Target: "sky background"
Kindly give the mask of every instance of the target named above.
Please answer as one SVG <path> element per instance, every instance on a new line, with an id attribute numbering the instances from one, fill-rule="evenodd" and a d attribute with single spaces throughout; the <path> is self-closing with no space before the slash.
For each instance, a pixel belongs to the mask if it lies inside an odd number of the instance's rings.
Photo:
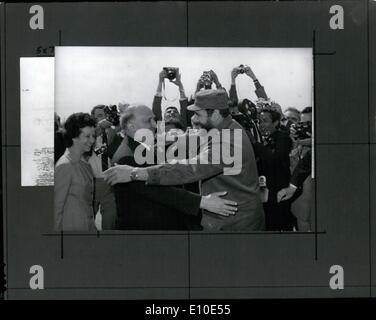
<path id="1" fill-rule="evenodd" d="M 89 112 L 96 104 L 117 104 L 122 101 L 130 103 L 142 103 L 151 107 L 158 83 L 158 76 L 163 67 L 179 67 L 183 84 L 188 97 L 194 93 L 198 79 L 204 71 L 212 69 L 217 73 L 219 80 L 225 88 L 229 91 L 231 80 L 230 73 L 233 67 L 243 64 L 249 65 L 263 86 L 270 99 L 280 104 L 282 108 L 295 107 L 300 110 L 307 106 L 312 106 L 312 50 L 308 48 L 223 48 L 149 47 L 57 47 L 55 53 L 55 109 L 64 121 L 73 112 Z M 239 99 L 246 98 L 256 100 L 255 90 L 252 80 L 244 75 L 238 75 L 236 82 Z M 179 105 L 179 92 L 176 86 L 166 81 L 166 101 L 162 102 L 163 109 L 168 105 Z"/>

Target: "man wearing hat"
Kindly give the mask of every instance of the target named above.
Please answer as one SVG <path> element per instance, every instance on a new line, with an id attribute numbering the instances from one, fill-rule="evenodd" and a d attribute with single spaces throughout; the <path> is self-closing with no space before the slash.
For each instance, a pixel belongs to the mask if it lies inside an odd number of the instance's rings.
<path id="1" fill-rule="evenodd" d="M 204 90 L 197 93 L 195 99 L 195 104 L 188 107 L 188 110 L 195 112 L 192 120 L 206 130 L 217 129 L 216 132 L 220 132 L 221 139 L 210 139 L 210 130 L 205 145 L 200 145 L 197 164 L 187 161 L 187 163 L 166 164 L 144 168 L 136 168 L 129 166 L 118 166 L 108 169 L 105 173 L 106 181 L 112 185 L 132 181 L 144 181 L 149 185 L 173 185 L 201 181 L 201 195 L 206 195 L 213 192 L 228 191 L 225 197 L 234 201 L 238 204 L 237 214 L 230 217 L 218 217 L 205 210 L 201 221 L 202 228 L 207 231 L 249 231 L 264 230 L 264 215 L 259 192 L 258 177 L 255 158 L 252 146 L 243 128 L 231 117 L 228 106 L 228 95 L 224 89 Z M 202 163 L 200 159 L 213 159 L 213 153 L 218 147 L 222 150 L 228 148 L 234 154 L 241 155 L 241 169 L 235 174 L 226 174 L 226 165 L 222 158 L 218 163 Z M 236 143 L 234 139 L 224 139 L 223 131 L 233 136 L 235 129 L 239 129 L 241 134 L 241 140 Z"/>

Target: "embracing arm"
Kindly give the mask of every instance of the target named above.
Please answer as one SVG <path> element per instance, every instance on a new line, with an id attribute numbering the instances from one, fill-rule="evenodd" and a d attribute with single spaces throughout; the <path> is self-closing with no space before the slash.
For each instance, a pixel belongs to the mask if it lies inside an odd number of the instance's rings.
<path id="1" fill-rule="evenodd" d="M 119 183 L 124 183 L 132 181 L 133 174 L 135 174 L 134 180 L 145 181 L 149 184 L 170 185 L 179 185 L 204 180 L 229 171 L 232 175 L 241 173 L 241 159 L 238 157 L 242 155 L 242 144 L 237 133 L 227 147 L 224 141 L 220 142 L 216 137 L 208 144 L 201 143 L 199 154 L 188 159 L 175 161 L 173 164 L 165 164 L 153 166 L 146 168 L 138 168 L 136 169 L 132 166 L 126 165 L 122 165 L 109 168 L 104 172 L 105 180 L 112 185 Z M 234 155 L 230 159 L 229 155 Z"/>
<path id="2" fill-rule="evenodd" d="M 146 168 L 142 174 L 147 184 L 152 185 L 172 185 L 185 184 L 190 183 L 209 178 L 222 173 L 224 168 L 220 165 L 206 164 L 179 164 L 168 164 Z"/>
<path id="3" fill-rule="evenodd" d="M 144 181 L 148 184 L 153 185 L 179 185 L 207 179 L 223 173 L 226 174 L 226 171 L 233 172 L 230 174 L 240 174 L 241 168 L 241 159 L 238 157 L 242 155 L 242 142 L 236 140 L 240 137 L 235 137 L 236 143 L 232 142 L 227 147 L 222 144 L 218 140 L 209 144 L 213 147 L 204 146 L 200 149 L 200 153 L 195 157 L 185 160 L 178 161 L 173 164 L 168 164 L 158 165 L 146 168 L 138 168 L 136 169 L 132 166 L 126 165 L 122 165 L 109 168 L 104 172 L 105 180 L 112 185 L 119 183 L 124 183 L 132 181 L 132 174 L 135 174 L 134 180 Z M 227 150 L 228 154 L 235 155 L 231 158 L 223 154 L 223 150 Z M 230 163 L 234 166 L 229 167 Z"/>
<path id="4" fill-rule="evenodd" d="M 156 185 L 172 185 L 185 184 L 207 179 L 222 173 L 224 168 L 222 161 L 215 161 L 219 164 L 214 164 L 212 160 L 213 155 L 212 152 L 214 144 L 209 147 L 208 145 L 204 147 L 196 157 L 181 161 L 179 163 L 171 164 L 166 164 L 145 168 L 141 174 L 142 180 L 145 180 L 147 184 Z M 215 146 L 214 150 L 222 150 Z"/>
<path id="5" fill-rule="evenodd" d="M 138 181 L 130 183 L 129 187 L 133 189 L 133 191 L 142 196 L 148 199 L 161 204 L 169 207 L 179 212 L 184 213 L 188 215 L 197 215 L 199 212 L 201 199 L 200 195 L 178 188 L 174 187 L 162 186 L 149 186 L 142 182 L 136 182 Z"/>

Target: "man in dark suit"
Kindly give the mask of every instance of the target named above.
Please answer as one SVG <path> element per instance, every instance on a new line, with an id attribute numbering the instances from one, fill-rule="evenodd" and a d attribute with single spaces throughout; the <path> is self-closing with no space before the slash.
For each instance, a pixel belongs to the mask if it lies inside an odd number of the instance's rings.
<path id="1" fill-rule="evenodd" d="M 201 208 L 218 214 L 224 216 L 228 216 L 234 214 L 236 210 L 236 206 L 234 202 L 220 198 L 225 192 L 214 193 L 204 196 L 187 191 L 181 188 L 162 186 L 146 186 L 143 182 L 137 181 L 130 183 L 121 183 L 114 186 L 115 195 L 117 207 L 117 229 L 160 230 L 186 230 L 190 229 L 201 230 L 200 224 L 189 218 L 199 215 Z M 147 151 L 154 147 L 134 140 L 134 136 L 139 129 L 146 129 L 155 132 L 156 126 L 153 112 L 146 106 L 142 105 L 138 105 L 127 108 L 121 119 L 121 123 L 125 136 L 121 144 L 113 156 L 113 162 L 119 165 L 124 164 L 139 167 L 141 166 L 135 161 L 135 149 Z"/>
<path id="2" fill-rule="evenodd" d="M 263 136 L 263 143 L 255 143 L 255 149 L 259 157 L 258 170 L 259 168 L 259 174 L 266 177 L 266 184 L 268 191 L 268 198 L 264 205 L 267 231 L 291 231 L 296 223 L 295 218 L 290 211 L 290 203 L 286 202 L 278 202 L 277 195 L 278 191 L 288 186 L 290 181 L 290 161 L 289 154 L 293 145 L 288 133 L 280 129 L 280 122 L 281 114 L 275 109 L 270 107 L 264 108 L 260 114 L 260 129 Z"/>

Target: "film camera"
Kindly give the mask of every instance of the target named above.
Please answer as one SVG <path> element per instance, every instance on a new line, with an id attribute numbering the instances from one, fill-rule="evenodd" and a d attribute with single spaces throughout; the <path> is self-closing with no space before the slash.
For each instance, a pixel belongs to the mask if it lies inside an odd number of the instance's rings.
<path id="1" fill-rule="evenodd" d="M 106 152 L 107 151 L 107 147 L 106 145 L 102 145 L 102 146 L 94 148 L 93 151 L 97 156 L 102 154 Z"/>
<path id="2" fill-rule="evenodd" d="M 265 107 L 266 109 L 271 108 L 271 101 L 269 99 L 267 100 L 263 98 L 259 98 L 255 101 L 256 103 L 256 110 L 257 108 L 258 112 L 261 112 Z"/>
<path id="3" fill-rule="evenodd" d="M 120 122 L 120 115 L 119 113 L 116 105 L 108 105 L 110 106 L 105 106 L 104 110 L 106 117 L 106 119 L 110 122 L 115 126 L 118 126 Z"/>
<path id="4" fill-rule="evenodd" d="M 238 73 L 242 74 L 246 73 L 244 72 L 247 71 L 248 66 L 246 66 L 242 64 L 240 64 L 237 68 Z"/>
<path id="5" fill-rule="evenodd" d="M 205 89 L 211 88 L 213 81 L 210 71 L 204 71 L 202 75 L 201 76 L 199 81 L 204 85 Z"/>
<path id="6" fill-rule="evenodd" d="M 212 81 L 212 77 L 211 76 L 210 71 L 204 71 L 201 77 L 201 78 L 204 82 L 207 81 L 205 82 L 210 82 Z"/>
<path id="7" fill-rule="evenodd" d="M 173 67 L 164 67 L 163 69 L 166 73 L 166 77 L 170 80 L 174 80 L 176 77 L 178 73 L 179 68 Z"/>
<path id="8" fill-rule="evenodd" d="M 296 132 L 295 137 L 296 135 L 297 139 L 307 139 L 311 137 L 312 130 L 312 126 L 311 122 L 302 122 L 295 124 L 291 124 L 291 126 Z"/>

